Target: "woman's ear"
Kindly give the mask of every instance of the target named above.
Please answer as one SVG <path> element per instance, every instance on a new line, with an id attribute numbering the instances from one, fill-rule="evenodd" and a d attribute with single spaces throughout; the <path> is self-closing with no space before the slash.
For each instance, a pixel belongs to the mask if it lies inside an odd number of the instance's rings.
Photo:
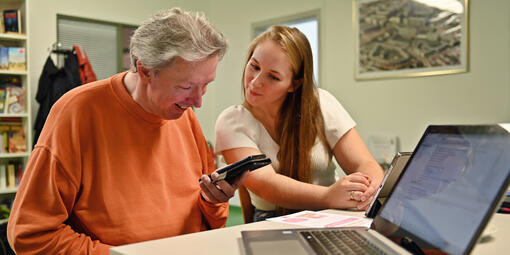
<path id="1" fill-rule="evenodd" d="M 293 86 L 289 87 L 288 92 L 293 92 L 299 88 L 303 83 L 303 78 L 299 78 L 301 79 L 293 79 L 292 85 Z"/>

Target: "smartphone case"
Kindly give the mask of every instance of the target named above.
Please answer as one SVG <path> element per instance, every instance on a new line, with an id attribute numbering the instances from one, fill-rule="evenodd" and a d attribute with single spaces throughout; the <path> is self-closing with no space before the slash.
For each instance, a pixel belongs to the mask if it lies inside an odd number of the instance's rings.
<path id="1" fill-rule="evenodd" d="M 219 177 L 212 182 L 215 183 L 222 180 L 226 180 L 228 182 L 232 182 L 236 177 L 240 175 L 245 171 L 252 171 L 267 165 L 271 163 L 271 160 L 264 154 L 259 154 L 257 155 L 252 155 L 245 158 L 241 160 L 223 167 L 217 170 Z M 211 178 L 211 175 L 208 176 Z"/>

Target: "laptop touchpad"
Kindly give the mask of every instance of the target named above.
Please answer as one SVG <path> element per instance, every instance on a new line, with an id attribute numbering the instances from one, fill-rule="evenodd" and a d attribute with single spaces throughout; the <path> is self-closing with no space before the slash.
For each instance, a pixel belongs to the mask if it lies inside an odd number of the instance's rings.
<path id="1" fill-rule="evenodd" d="M 298 240 L 280 240 L 276 241 L 258 241 L 250 242 L 250 247 L 254 255 L 255 254 L 268 254 L 291 255 L 305 255 L 307 254 L 302 245 Z"/>

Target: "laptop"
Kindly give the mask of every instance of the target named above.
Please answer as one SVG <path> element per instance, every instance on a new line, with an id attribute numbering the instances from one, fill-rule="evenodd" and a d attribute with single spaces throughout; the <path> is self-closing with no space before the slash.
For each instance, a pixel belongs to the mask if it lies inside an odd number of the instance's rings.
<path id="1" fill-rule="evenodd" d="M 243 244 L 246 254 L 328 254 L 341 253 L 346 250 L 359 254 L 401 254 L 410 251 L 415 254 L 427 249 L 453 254 L 469 254 L 480 237 L 485 227 L 504 197 L 510 182 L 510 124 L 496 124 L 491 125 L 441 126 L 429 126 L 423 135 L 386 201 L 374 219 L 371 229 L 353 228 L 328 228 L 263 230 L 257 231 L 242 231 Z M 350 247 L 358 243 L 358 247 Z"/>
<path id="2" fill-rule="evenodd" d="M 371 203 L 365 212 L 365 216 L 370 218 L 374 218 L 384 202 L 392 190 L 397 180 L 409 159 L 412 154 L 411 152 L 398 152 L 394 157 L 388 169 L 385 173 L 385 175 L 375 195 L 375 199 Z"/>

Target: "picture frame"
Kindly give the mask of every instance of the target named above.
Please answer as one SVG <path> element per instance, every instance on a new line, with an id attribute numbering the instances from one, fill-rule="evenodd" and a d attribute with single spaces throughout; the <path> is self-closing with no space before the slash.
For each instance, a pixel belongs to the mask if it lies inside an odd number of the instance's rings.
<path id="1" fill-rule="evenodd" d="M 468 0 L 446 0 L 442 1 L 426 0 L 353 0 L 353 20 L 355 44 L 355 80 L 365 80 L 387 78 L 414 77 L 468 72 L 469 62 L 469 49 L 468 45 L 469 17 Z"/>

